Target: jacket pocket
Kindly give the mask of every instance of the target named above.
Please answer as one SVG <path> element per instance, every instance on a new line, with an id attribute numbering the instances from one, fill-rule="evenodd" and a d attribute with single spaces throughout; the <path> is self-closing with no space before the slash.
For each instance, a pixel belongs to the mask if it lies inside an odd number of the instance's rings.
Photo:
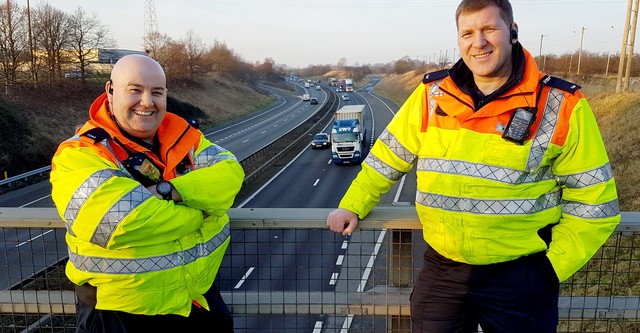
<path id="1" fill-rule="evenodd" d="M 505 167 L 522 171 L 524 171 L 526 167 L 530 149 L 530 145 L 519 145 L 515 143 L 508 142 L 501 138 L 494 140 L 489 140 L 485 143 L 481 157 L 481 161 L 486 164 Z"/>

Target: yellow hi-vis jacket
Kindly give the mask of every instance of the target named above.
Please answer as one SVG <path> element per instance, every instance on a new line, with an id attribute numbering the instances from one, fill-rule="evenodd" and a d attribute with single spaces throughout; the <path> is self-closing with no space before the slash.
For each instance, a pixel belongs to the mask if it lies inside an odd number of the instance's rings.
<path id="1" fill-rule="evenodd" d="M 203 294 L 212 286 L 230 239 L 229 219 L 227 214 L 242 183 L 245 174 L 236 159 L 231 153 L 207 140 L 202 133 L 174 114 L 167 113 L 158 131 L 159 153 L 162 158 L 123 135 L 106 110 L 107 97 L 103 93 L 91 106 L 90 119 L 74 136 L 61 144 L 53 157 L 51 174 L 52 196 L 58 211 L 66 225 L 69 256 L 66 272 L 70 280 L 77 285 L 89 284 L 97 288 L 97 309 L 122 311 L 135 314 L 153 315 L 170 314 L 189 316 L 193 301 L 209 309 Z M 122 161 L 135 152 L 144 154 L 163 170 L 162 178 L 170 181 L 182 197 L 183 202 L 157 199 L 123 167 Z"/>
<path id="2" fill-rule="evenodd" d="M 409 97 L 380 136 L 339 205 L 364 218 L 378 202 L 381 194 L 415 166 L 417 177 L 416 209 L 421 222 L 425 241 L 440 254 L 455 261 L 477 265 L 502 262 L 545 250 L 560 281 L 566 280 L 587 262 L 611 234 L 620 220 L 616 189 L 612 171 L 594 115 L 578 86 L 540 74 L 530 54 L 523 48 L 525 61 L 521 80 L 502 94 L 476 110 L 472 98 L 459 89 L 446 70 L 426 75 L 423 83 Z M 535 121 L 526 140 L 521 144 L 505 140 L 502 135 L 515 109 L 537 106 Z M 550 245 L 537 232 L 552 224 Z"/>

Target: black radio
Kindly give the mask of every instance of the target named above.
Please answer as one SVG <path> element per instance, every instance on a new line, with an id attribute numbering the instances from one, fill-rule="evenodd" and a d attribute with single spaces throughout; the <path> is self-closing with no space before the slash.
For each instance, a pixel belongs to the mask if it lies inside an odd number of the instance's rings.
<path id="1" fill-rule="evenodd" d="M 530 131 L 531 127 L 535 121 L 535 113 L 536 109 L 528 107 L 526 108 L 517 108 L 513 113 L 510 119 L 502 136 L 505 139 L 519 144 L 523 144 L 525 139 L 530 135 Z"/>

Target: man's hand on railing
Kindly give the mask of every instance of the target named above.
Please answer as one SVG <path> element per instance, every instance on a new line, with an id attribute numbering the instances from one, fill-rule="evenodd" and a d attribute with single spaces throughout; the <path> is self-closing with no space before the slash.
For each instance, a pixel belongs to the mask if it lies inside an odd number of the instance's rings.
<path id="1" fill-rule="evenodd" d="M 354 231 L 359 221 L 358 216 L 354 213 L 346 209 L 339 208 L 329 213 L 327 220 L 327 225 L 329 229 L 335 232 L 341 232 L 344 236 L 351 235 Z"/>

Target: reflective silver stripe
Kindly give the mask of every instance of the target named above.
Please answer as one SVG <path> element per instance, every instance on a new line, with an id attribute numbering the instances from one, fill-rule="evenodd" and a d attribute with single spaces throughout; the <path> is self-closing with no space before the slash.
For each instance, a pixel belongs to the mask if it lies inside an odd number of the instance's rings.
<path id="1" fill-rule="evenodd" d="M 437 93 L 440 88 L 441 84 L 443 80 L 439 80 L 431 83 L 430 83 L 429 88 L 428 109 L 429 107 L 428 118 L 429 121 L 435 111 L 437 103 L 436 102 L 433 96 Z"/>
<path id="2" fill-rule="evenodd" d="M 613 178 L 613 174 L 612 169 L 610 163 L 608 163 L 603 166 L 599 168 L 580 173 L 564 176 L 560 176 L 560 183 L 565 185 L 570 188 L 578 188 L 587 187 L 595 184 L 604 183 L 608 181 Z"/>
<path id="3" fill-rule="evenodd" d="M 406 173 L 392 167 L 372 154 L 368 154 L 364 162 L 365 163 L 381 174 L 385 177 L 393 181 L 397 181 Z"/>
<path id="4" fill-rule="evenodd" d="M 618 199 L 601 204 L 593 205 L 563 200 L 561 206 L 563 213 L 581 218 L 602 218 L 611 217 L 615 216 L 620 213 L 619 208 Z"/>
<path id="5" fill-rule="evenodd" d="M 104 169 L 96 172 L 89 176 L 76 190 L 72 196 L 65 210 L 64 215 L 66 221 L 67 231 L 73 235 L 71 228 L 77 216 L 78 212 L 95 190 L 112 177 L 125 176 L 120 170 Z"/>
<path id="6" fill-rule="evenodd" d="M 385 128 L 385 129 L 380 135 L 378 139 L 388 146 L 389 148 L 394 154 L 407 163 L 410 164 L 414 163 L 417 155 L 413 154 L 401 144 L 397 138 Z"/>
<path id="7" fill-rule="evenodd" d="M 561 91 L 554 89 L 550 89 L 542 119 L 539 127 L 532 142 L 531 148 L 526 167 L 528 171 L 532 171 L 539 167 L 542 161 L 544 155 L 549 146 L 557 124 L 559 111 L 565 94 Z"/>
<path id="8" fill-rule="evenodd" d="M 108 139 L 104 139 L 99 143 L 101 144 L 107 148 L 111 153 L 114 158 L 119 169 L 123 172 L 126 177 L 133 179 L 133 178 L 126 169 L 121 163 L 113 149 Z M 80 136 L 76 134 L 72 137 L 66 140 L 65 142 L 77 141 L 80 140 Z"/>
<path id="9" fill-rule="evenodd" d="M 107 213 L 103 217 L 97 227 L 91 240 L 91 243 L 104 247 L 106 246 L 119 223 L 140 204 L 151 197 L 153 196 L 144 186 L 140 185 L 134 188 L 115 203 Z"/>
<path id="10" fill-rule="evenodd" d="M 546 166 L 531 173 L 524 171 L 482 164 L 463 161 L 441 159 L 429 158 L 419 158 L 417 162 L 417 171 L 434 172 L 449 174 L 462 175 L 492 180 L 514 185 L 535 182 L 552 179 L 554 178 L 550 168 Z"/>
<path id="11" fill-rule="evenodd" d="M 164 270 L 186 265 L 195 261 L 200 258 L 209 256 L 223 244 L 230 235 L 230 225 L 227 223 L 220 232 L 205 243 L 198 244 L 192 248 L 182 251 L 160 256 L 144 258 L 130 259 L 94 257 L 79 255 L 69 251 L 69 259 L 77 269 L 87 272 L 110 274 L 137 274 Z"/>
<path id="12" fill-rule="evenodd" d="M 214 144 L 206 148 L 198 154 L 194 161 L 196 170 L 197 169 L 206 167 L 211 166 L 221 161 L 231 159 L 236 160 L 235 156 L 231 154 L 228 150 Z"/>
<path id="13" fill-rule="evenodd" d="M 486 200 L 456 197 L 442 195 L 417 191 L 416 201 L 417 203 L 428 207 L 457 212 L 466 212 L 478 214 L 497 215 L 524 214 L 530 214 L 535 213 L 558 206 L 560 202 L 561 191 L 549 192 L 538 198 L 523 199 L 517 200 Z"/>
<path id="14" fill-rule="evenodd" d="M 190 161 L 193 165 L 193 168 L 196 168 L 195 163 L 194 148 L 192 147 L 189 151 L 189 157 Z"/>
<path id="15" fill-rule="evenodd" d="M 125 177 L 136 180 L 122 164 L 120 160 L 118 158 L 116 154 L 111 145 L 109 140 L 105 139 L 100 143 L 103 144 L 110 151 L 113 157 L 116 162 L 119 169 L 123 172 Z"/>

